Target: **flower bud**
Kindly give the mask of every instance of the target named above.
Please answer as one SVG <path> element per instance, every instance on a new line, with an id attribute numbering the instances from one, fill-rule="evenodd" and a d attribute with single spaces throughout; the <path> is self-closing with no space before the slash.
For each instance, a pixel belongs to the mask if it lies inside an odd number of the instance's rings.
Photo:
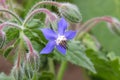
<path id="1" fill-rule="evenodd" d="M 35 51 L 32 53 L 27 53 L 26 55 L 25 64 L 23 65 L 25 65 L 27 69 L 29 69 L 33 71 L 37 71 L 39 69 L 40 65 L 40 58 L 37 52 Z"/>
<path id="2" fill-rule="evenodd" d="M 2 47 L 5 41 L 5 34 L 1 29 L 0 31 L 0 49 Z"/>
<path id="3" fill-rule="evenodd" d="M 111 23 L 108 23 L 108 27 L 111 31 L 112 32 L 116 34 L 120 35 L 120 22 L 115 18 L 111 18 Z"/>
<path id="4" fill-rule="evenodd" d="M 69 3 L 65 3 L 61 4 L 61 6 L 59 7 L 59 11 L 63 17 L 67 19 L 69 21 L 77 23 L 81 21 L 82 19 L 82 17 L 80 13 L 78 8 L 76 8 L 78 7 L 74 5 Z"/>
<path id="5" fill-rule="evenodd" d="M 45 24 L 47 26 L 54 26 L 56 22 L 57 22 L 59 18 L 57 14 L 54 13 L 50 13 L 52 14 L 46 15 Z"/>
<path id="6" fill-rule="evenodd" d="M 33 53 L 30 53 L 30 52 L 26 54 L 26 56 L 23 64 L 24 72 L 28 79 L 31 79 L 33 77 L 34 73 L 38 71 L 40 66 L 40 59 L 38 54 L 35 50 Z"/>
<path id="7" fill-rule="evenodd" d="M 19 67 L 15 64 L 11 72 L 11 74 L 14 78 L 16 80 L 23 80 L 23 79 L 25 75 L 23 74 L 25 74 L 23 68 L 21 67 L 17 68 Z"/>
<path id="8" fill-rule="evenodd" d="M 26 56 L 26 61 L 29 62 L 34 63 L 35 60 L 36 62 L 39 58 L 39 57 L 38 53 L 35 51 L 32 52 L 34 53 L 27 53 Z"/>

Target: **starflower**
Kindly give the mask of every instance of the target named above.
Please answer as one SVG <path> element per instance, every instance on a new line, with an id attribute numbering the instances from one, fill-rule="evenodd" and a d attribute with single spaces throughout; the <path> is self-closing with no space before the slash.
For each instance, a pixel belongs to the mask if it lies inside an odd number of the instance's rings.
<path id="1" fill-rule="evenodd" d="M 56 32 L 51 29 L 45 28 L 40 30 L 43 32 L 43 33 L 46 39 L 49 40 L 49 41 L 46 46 L 47 47 L 43 48 L 43 50 L 39 53 L 43 54 L 47 54 L 50 53 L 53 49 L 55 46 L 56 48 L 60 53 L 65 54 L 66 54 L 67 44 L 67 40 L 73 39 L 75 37 L 76 33 L 76 31 L 71 31 L 73 30 L 66 31 L 66 30 L 68 26 L 68 25 L 67 21 L 63 18 L 62 17 L 58 23 L 58 32 Z"/>

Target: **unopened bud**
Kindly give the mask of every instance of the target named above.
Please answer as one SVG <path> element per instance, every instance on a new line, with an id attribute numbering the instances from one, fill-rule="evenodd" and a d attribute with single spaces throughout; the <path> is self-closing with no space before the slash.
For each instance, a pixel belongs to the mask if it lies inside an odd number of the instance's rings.
<path id="1" fill-rule="evenodd" d="M 77 23 L 81 21 L 82 19 L 82 17 L 80 13 L 78 8 L 76 8 L 78 7 L 74 5 L 69 3 L 65 3 L 61 4 L 61 6 L 59 7 L 59 11 L 63 17 L 67 19 L 68 21 Z"/>
<path id="2" fill-rule="evenodd" d="M 25 74 L 23 68 L 21 67 L 17 68 L 19 67 L 15 64 L 11 72 L 11 74 L 14 78 L 16 80 L 23 80 L 23 79 L 25 75 L 23 74 Z"/>
<path id="3" fill-rule="evenodd" d="M 0 47 L 1 49 L 5 41 L 5 34 L 1 29 L 0 34 Z"/>
<path id="4" fill-rule="evenodd" d="M 111 18 L 112 23 L 108 23 L 108 27 L 111 31 L 112 32 L 116 34 L 120 35 L 120 24 L 119 20 L 118 20 L 115 18 Z"/>
<path id="5" fill-rule="evenodd" d="M 33 53 L 27 53 L 26 56 L 26 61 L 29 62 L 34 63 L 35 60 L 36 62 L 39 58 L 39 56 L 36 51 L 33 51 Z"/>
<path id="6" fill-rule="evenodd" d="M 46 15 L 45 24 L 46 26 L 50 26 L 53 25 L 51 26 L 55 25 L 55 24 L 58 20 L 59 18 L 57 14 L 53 13 L 49 14 L 51 15 Z"/>
<path id="7" fill-rule="evenodd" d="M 37 71 L 38 70 L 40 65 L 39 66 L 40 62 L 39 63 L 40 59 L 40 58 L 37 52 L 35 51 L 32 53 L 28 53 L 26 54 L 25 65 L 26 68 L 32 70 L 33 71 Z"/>
<path id="8" fill-rule="evenodd" d="M 27 53 L 24 61 L 23 66 L 25 73 L 25 75 L 28 75 L 28 79 L 31 79 L 33 77 L 34 73 L 38 71 L 40 66 L 40 61 L 39 63 L 40 59 L 39 56 L 35 50 L 33 53 Z"/>

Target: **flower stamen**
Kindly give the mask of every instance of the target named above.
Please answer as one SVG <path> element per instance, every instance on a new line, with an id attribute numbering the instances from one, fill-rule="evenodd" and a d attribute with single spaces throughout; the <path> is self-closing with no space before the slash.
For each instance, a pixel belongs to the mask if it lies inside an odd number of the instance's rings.
<path id="1" fill-rule="evenodd" d="M 67 40 L 65 36 L 58 35 L 58 38 L 56 40 L 56 44 L 59 45 L 65 49 L 67 49 Z"/>
<path id="2" fill-rule="evenodd" d="M 63 40 L 58 44 L 65 49 L 67 49 L 67 41 L 65 40 Z"/>

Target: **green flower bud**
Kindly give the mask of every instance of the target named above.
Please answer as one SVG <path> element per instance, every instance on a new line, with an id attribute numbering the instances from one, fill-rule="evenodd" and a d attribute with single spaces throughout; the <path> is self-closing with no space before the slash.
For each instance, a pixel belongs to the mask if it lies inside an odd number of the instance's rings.
<path id="1" fill-rule="evenodd" d="M 52 13 L 48 15 L 47 14 L 45 21 L 45 25 L 48 27 L 52 27 L 50 28 L 56 29 L 56 27 L 55 27 L 57 24 L 57 22 L 59 18 L 57 14 L 53 13 Z"/>
<path id="2" fill-rule="evenodd" d="M 40 66 L 40 58 L 37 52 L 35 51 L 32 52 L 34 53 L 30 53 L 30 52 L 26 54 L 25 60 L 24 60 L 23 64 L 22 68 L 23 66 L 24 72 L 25 74 L 28 79 L 31 80 L 34 74 L 34 73 L 38 71 Z"/>
<path id="3" fill-rule="evenodd" d="M 62 16 L 68 20 L 68 21 L 77 23 L 81 21 L 82 19 L 82 17 L 80 13 L 78 8 L 76 8 L 78 7 L 74 5 L 69 3 L 65 3 L 61 4 L 61 7 L 59 7 L 59 12 L 61 13 L 61 17 Z"/>
<path id="4" fill-rule="evenodd" d="M 37 52 L 35 51 L 32 53 L 27 53 L 26 55 L 25 66 L 28 67 L 30 67 L 28 68 L 34 71 L 37 71 L 39 69 L 40 63 L 39 65 L 40 61 L 39 62 L 40 58 Z"/>
<path id="5" fill-rule="evenodd" d="M 17 64 L 15 64 L 11 72 L 12 77 L 13 75 L 14 80 L 24 80 L 24 74 L 25 74 L 23 69 L 20 65 L 20 67 L 17 66 Z"/>

